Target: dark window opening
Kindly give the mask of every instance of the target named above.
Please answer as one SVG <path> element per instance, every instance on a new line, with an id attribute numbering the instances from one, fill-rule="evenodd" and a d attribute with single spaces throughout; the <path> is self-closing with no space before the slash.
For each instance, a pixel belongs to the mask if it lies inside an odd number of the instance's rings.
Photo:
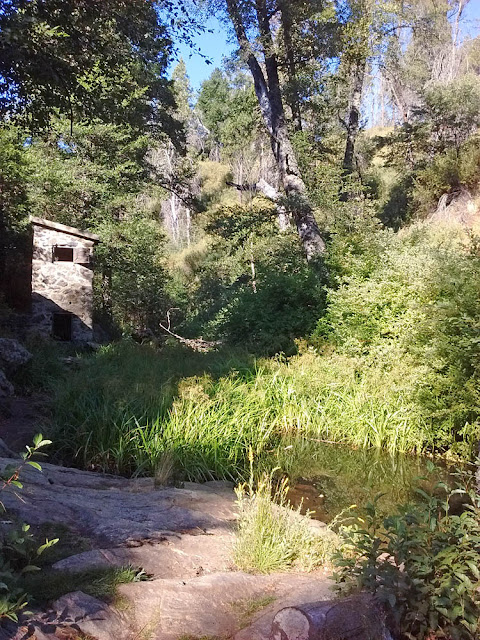
<path id="1" fill-rule="evenodd" d="M 55 339 L 63 341 L 72 341 L 72 322 L 73 316 L 69 313 L 53 313 L 53 319 L 52 334 Z"/>
<path id="2" fill-rule="evenodd" d="M 58 246 L 54 246 L 53 251 L 53 257 L 54 261 L 58 261 L 73 262 L 74 258 L 74 249 L 70 247 Z"/>

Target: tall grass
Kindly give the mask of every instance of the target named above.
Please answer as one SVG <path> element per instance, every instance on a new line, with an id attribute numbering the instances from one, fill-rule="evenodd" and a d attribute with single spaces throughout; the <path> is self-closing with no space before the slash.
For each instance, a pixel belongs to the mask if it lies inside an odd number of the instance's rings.
<path id="1" fill-rule="evenodd" d="M 300 507 L 292 510 L 288 501 L 288 486 L 286 478 L 274 487 L 270 475 L 264 474 L 255 485 L 251 476 L 249 483 L 239 485 L 236 490 L 239 513 L 237 537 L 234 549 L 234 558 L 238 567 L 246 571 L 265 573 L 284 570 L 294 567 L 307 571 L 312 570 L 329 560 L 338 543 L 334 533 L 326 527 L 324 530 L 312 529 L 308 512 L 305 516 L 300 513 Z"/>
<path id="2" fill-rule="evenodd" d="M 193 354 L 178 348 L 161 351 L 130 344 L 119 344 L 105 349 L 83 362 L 81 368 L 56 387 L 53 438 L 60 448 L 59 455 L 78 464 L 124 474 L 153 474 L 168 456 L 180 478 L 199 481 L 217 478 L 239 479 L 248 469 L 247 452 L 251 447 L 258 462 L 267 461 L 277 446 L 286 436 L 301 435 L 316 439 L 364 447 L 382 447 L 391 451 L 420 451 L 428 442 L 428 434 L 420 412 L 408 398 L 405 377 L 400 370 L 395 384 L 386 384 L 381 372 L 371 368 L 367 375 L 356 373 L 353 360 L 342 356 L 321 357 L 308 353 L 285 362 L 279 359 L 253 361 L 246 356 L 231 353 Z"/>

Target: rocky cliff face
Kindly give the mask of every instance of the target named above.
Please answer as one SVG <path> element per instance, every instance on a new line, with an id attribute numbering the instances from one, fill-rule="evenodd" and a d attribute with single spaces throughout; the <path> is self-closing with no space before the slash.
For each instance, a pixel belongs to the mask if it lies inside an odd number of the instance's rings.
<path id="1" fill-rule="evenodd" d="M 436 210 L 429 216 L 428 220 L 433 223 L 450 223 L 459 224 L 466 228 L 480 233 L 480 198 L 465 188 L 461 188 L 451 193 L 445 194 L 439 200 Z"/>

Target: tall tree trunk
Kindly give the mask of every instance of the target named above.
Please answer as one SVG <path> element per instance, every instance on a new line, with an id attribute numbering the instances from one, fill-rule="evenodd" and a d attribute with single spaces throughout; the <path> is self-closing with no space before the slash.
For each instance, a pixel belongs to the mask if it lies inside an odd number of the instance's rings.
<path id="1" fill-rule="evenodd" d="M 266 77 L 249 43 L 237 0 L 226 0 L 227 9 L 233 24 L 240 48 L 245 57 L 254 81 L 255 91 L 264 123 L 270 136 L 271 144 L 281 183 L 286 195 L 292 198 L 292 214 L 308 261 L 324 253 L 325 244 L 315 219 L 312 207 L 308 199 L 305 185 L 300 174 L 295 154 L 289 137 L 281 93 L 277 62 L 269 22 L 269 15 L 265 0 L 256 0 L 256 11 L 261 43 L 264 54 Z"/>
<path id="2" fill-rule="evenodd" d="M 297 86 L 297 66 L 295 60 L 295 53 L 291 35 L 292 27 L 292 21 L 289 6 L 292 0 L 281 0 L 280 4 L 281 14 L 281 20 L 283 36 L 283 40 L 288 77 L 290 85 L 289 89 L 288 104 L 291 110 L 294 124 L 296 131 L 302 131 L 302 124 L 300 103 Z"/>
<path id="3" fill-rule="evenodd" d="M 346 201 L 351 198 L 352 194 L 349 188 L 349 181 L 354 171 L 355 146 L 359 131 L 361 102 L 367 62 L 366 58 L 362 58 L 357 60 L 355 65 L 352 68 L 351 83 L 351 92 L 348 111 L 348 115 L 346 123 L 346 143 L 343 164 L 343 171 L 342 190 L 340 196 L 341 201 Z"/>

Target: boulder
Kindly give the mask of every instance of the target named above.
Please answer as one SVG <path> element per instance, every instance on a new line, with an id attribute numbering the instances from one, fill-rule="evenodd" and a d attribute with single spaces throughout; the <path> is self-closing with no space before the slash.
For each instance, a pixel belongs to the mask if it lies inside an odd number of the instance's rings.
<path id="1" fill-rule="evenodd" d="M 270 640 L 392 640 L 391 634 L 387 628 L 383 609 L 376 599 L 370 594 L 363 593 L 336 601 L 323 601 L 288 607 L 282 609 L 278 612 L 273 620 Z"/>
<path id="2" fill-rule="evenodd" d="M 4 338 L 0 338 L 0 366 L 9 374 L 14 373 L 23 365 L 30 361 L 33 356 L 30 352 L 21 345 L 17 340 Z"/>
<path id="3" fill-rule="evenodd" d="M 65 595 L 55 601 L 52 607 L 57 616 L 55 623 L 63 625 L 73 625 L 85 635 L 92 636 L 98 640 L 125 640 L 133 638 L 134 634 L 125 617 L 113 607 L 99 600 L 80 591 L 76 591 Z"/>
<path id="4" fill-rule="evenodd" d="M 4 441 L 4 440 L 0 438 L 0 456 L 5 457 L 12 458 L 16 458 L 19 456 L 13 452 Z"/>
<path id="5" fill-rule="evenodd" d="M 0 368 L 0 398 L 10 397 L 10 396 L 14 395 L 14 388 L 5 375 L 5 374 Z"/>

